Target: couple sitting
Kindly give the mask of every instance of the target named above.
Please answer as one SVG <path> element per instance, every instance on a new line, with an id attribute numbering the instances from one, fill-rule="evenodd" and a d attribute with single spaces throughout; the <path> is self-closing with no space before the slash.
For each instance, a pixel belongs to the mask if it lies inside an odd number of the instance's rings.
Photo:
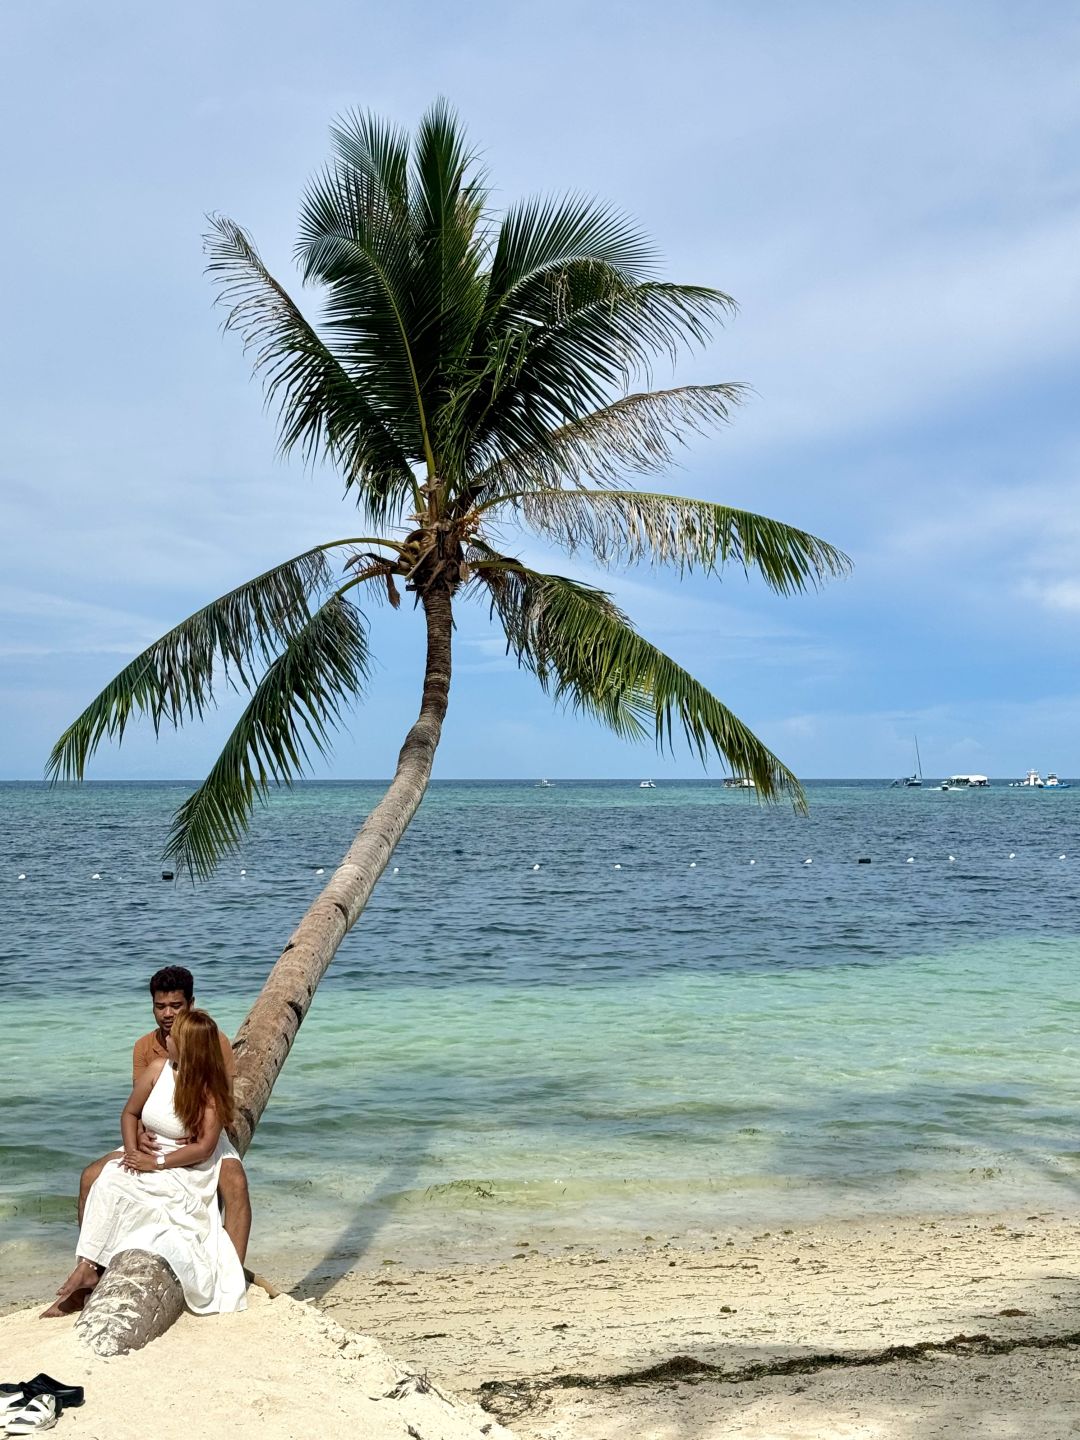
<path id="1" fill-rule="evenodd" d="M 245 1309 L 246 1283 L 242 1267 L 251 1220 L 246 1180 L 240 1158 L 225 1132 L 233 1117 L 232 1082 L 234 1067 L 231 1047 L 209 1015 L 193 1008 L 193 978 L 184 967 L 166 967 L 149 980 L 157 1029 L 137 1042 L 133 1053 L 133 1089 L 121 1115 L 122 1150 L 112 1152 L 84 1170 L 80 1186 L 77 1263 L 44 1316 L 55 1316 L 80 1308 L 116 1253 L 134 1248 L 158 1255 L 169 1264 L 181 1284 L 188 1309 L 199 1314 Z M 219 1210 L 219 1195 L 225 1207 L 224 1223 Z"/>

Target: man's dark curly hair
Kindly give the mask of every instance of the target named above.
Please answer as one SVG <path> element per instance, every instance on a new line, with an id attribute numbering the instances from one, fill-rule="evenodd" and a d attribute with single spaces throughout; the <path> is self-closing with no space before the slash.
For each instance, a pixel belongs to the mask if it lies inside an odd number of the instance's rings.
<path id="1" fill-rule="evenodd" d="M 149 989 L 152 997 L 161 992 L 181 991 L 189 1005 L 193 1003 L 194 989 L 193 976 L 189 970 L 181 966 L 166 966 L 158 971 L 150 978 Z"/>

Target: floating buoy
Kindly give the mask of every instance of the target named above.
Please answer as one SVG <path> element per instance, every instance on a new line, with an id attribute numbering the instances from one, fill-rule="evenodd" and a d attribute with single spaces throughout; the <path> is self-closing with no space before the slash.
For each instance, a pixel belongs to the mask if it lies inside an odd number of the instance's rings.
<path id="1" fill-rule="evenodd" d="M 174 879 L 174 872 L 170 871 L 161 871 L 161 877 L 163 881 L 170 881 Z"/>
<path id="2" fill-rule="evenodd" d="M 1015 858 L 1015 852 L 1010 852 L 1009 857 L 1007 857 L 1011 860 Z"/>
<path id="3" fill-rule="evenodd" d="M 320 867 L 316 869 L 314 873 L 317 875 L 321 875 L 324 873 L 324 869 Z"/>
<path id="4" fill-rule="evenodd" d="M 100 873 L 96 872 L 91 875 L 91 880 L 100 880 Z"/>
<path id="5" fill-rule="evenodd" d="M 246 876 L 246 869 L 240 869 L 239 873 L 241 877 Z"/>
<path id="6" fill-rule="evenodd" d="M 910 864 L 914 864 L 914 857 L 908 857 L 905 863 Z"/>
<path id="7" fill-rule="evenodd" d="M 812 858 L 806 858 L 803 863 L 805 865 L 810 865 L 813 863 Z"/>
<path id="8" fill-rule="evenodd" d="M 539 863 L 533 863 L 532 869 L 534 872 L 539 871 L 541 867 Z"/>
<path id="9" fill-rule="evenodd" d="M 951 855 L 948 856 L 948 861 L 952 864 L 955 860 L 955 856 Z"/>
<path id="10" fill-rule="evenodd" d="M 751 859 L 748 864 L 752 866 L 756 864 L 756 860 L 752 859 Z"/>
<path id="11" fill-rule="evenodd" d="M 872 863 L 872 857 L 859 857 L 857 861 L 858 864 L 862 865 L 866 864 L 867 865 Z"/>
<path id="12" fill-rule="evenodd" d="M 1064 861 L 1066 858 L 1066 854 L 1062 854 L 1058 857 L 1060 861 Z"/>
<path id="13" fill-rule="evenodd" d="M 621 864 L 617 863 L 615 863 L 613 868 L 617 870 L 621 870 Z"/>
<path id="14" fill-rule="evenodd" d="M 397 874 L 399 873 L 399 867 L 394 867 L 392 873 L 396 875 Z"/>
<path id="15" fill-rule="evenodd" d="M 17 878 L 20 882 L 26 879 L 26 873 L 20 873 Z"/>
<path id="16" fill-rule="evenodd" d="M 696 862 L 690 862 L 690 864 L 689 868 L 696 868 Z"/>

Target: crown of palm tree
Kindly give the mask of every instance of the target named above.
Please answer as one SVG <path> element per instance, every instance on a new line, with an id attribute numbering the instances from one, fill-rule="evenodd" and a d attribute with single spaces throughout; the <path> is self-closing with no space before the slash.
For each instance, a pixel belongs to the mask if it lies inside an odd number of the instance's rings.
<path id="1" fill-rule="evenodd" d="M 539 573 L 494 544 L 500 522 L 512 521 L 570 553 L 582 551 L 604 565 L 644 561 L 714 574 L 733 561 L 785 594 L 847 571 L 848 558 L 824 540 L 774 520 L 718 504 L 627 488 L 627 478 L 664 472 L 688 434 L 725 422 L 744 392 L 736 383 L 648 389 L 651 363 L 705 341 L 735 306 L 718 290 L 662 282 L 652 246 L 624 215 L 585 196 L 529 201 L 494 214 L 482 171 L 452 111 L 440 101 L 426 114 L 413 139 L 367 114 L 348 114 L 333 129 L 333 158 L 309 185 L 301 209 L 296 259 L 304 282 L 322 295 L 321 323 L 312 324 L 264 265 L 249 234 L 229 219 L 211 216 L 207 265 L 227 314 L 224 328 L 239 332 L 278 418 L 281 452 L 329 462 L 341 472 L 369 533 L 329 540 L 233 590 L 169 631 L 122 670 L 57 741 L 47 766 L 51 778 L 79 779 L 103 738 L 121 739 L 133 714 L 174 726 L 201 716 L 223 684 L 242 687 L 251 697 L 211 772 L 175 816 L 165 853 L 202 877 L 243 837 L 255 801 L 304 772 L 315 753 L 324 753 L 345 707 L 362 697 L 370 672 L 365 606 L 381 597 L 399 605 L 399 582 L 418 596 L 479 596 L 505 632 L 508 648 L 554 697 L 596 717 L 621 735 L 670 745 L 680 732 L 703 759 L 717 752 L 767 800 L 785 793 L 802 806 L 802 793 L 792 773 L 705 687 L 640 635 L 606 592 L 563 576 Z"/>

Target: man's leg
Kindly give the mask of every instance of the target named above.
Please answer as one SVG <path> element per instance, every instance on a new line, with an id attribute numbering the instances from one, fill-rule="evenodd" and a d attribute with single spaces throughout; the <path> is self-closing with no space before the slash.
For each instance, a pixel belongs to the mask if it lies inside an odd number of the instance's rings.
<path id="1" fill-rule="evenodd" d="M 86 1202 L 90 1189 L 109 1160 L 116 1157 L 118 1152 L 115 1150 L 93 1162 L 84 1169 L 80 1177 L 77 1213 L 79 1226 L 82 1225 Z"/>
<path id="2" fill-rule="evenodd" d="M 242 1163 L 233 1159 L 224 1159 L 220 1165 L 218 1194 L 224 1206 L 224 1227 L 232 1242 L 241 1262 L 245 1260 L 251 1224 L 251 1211 L 247 1179 Z"/>

